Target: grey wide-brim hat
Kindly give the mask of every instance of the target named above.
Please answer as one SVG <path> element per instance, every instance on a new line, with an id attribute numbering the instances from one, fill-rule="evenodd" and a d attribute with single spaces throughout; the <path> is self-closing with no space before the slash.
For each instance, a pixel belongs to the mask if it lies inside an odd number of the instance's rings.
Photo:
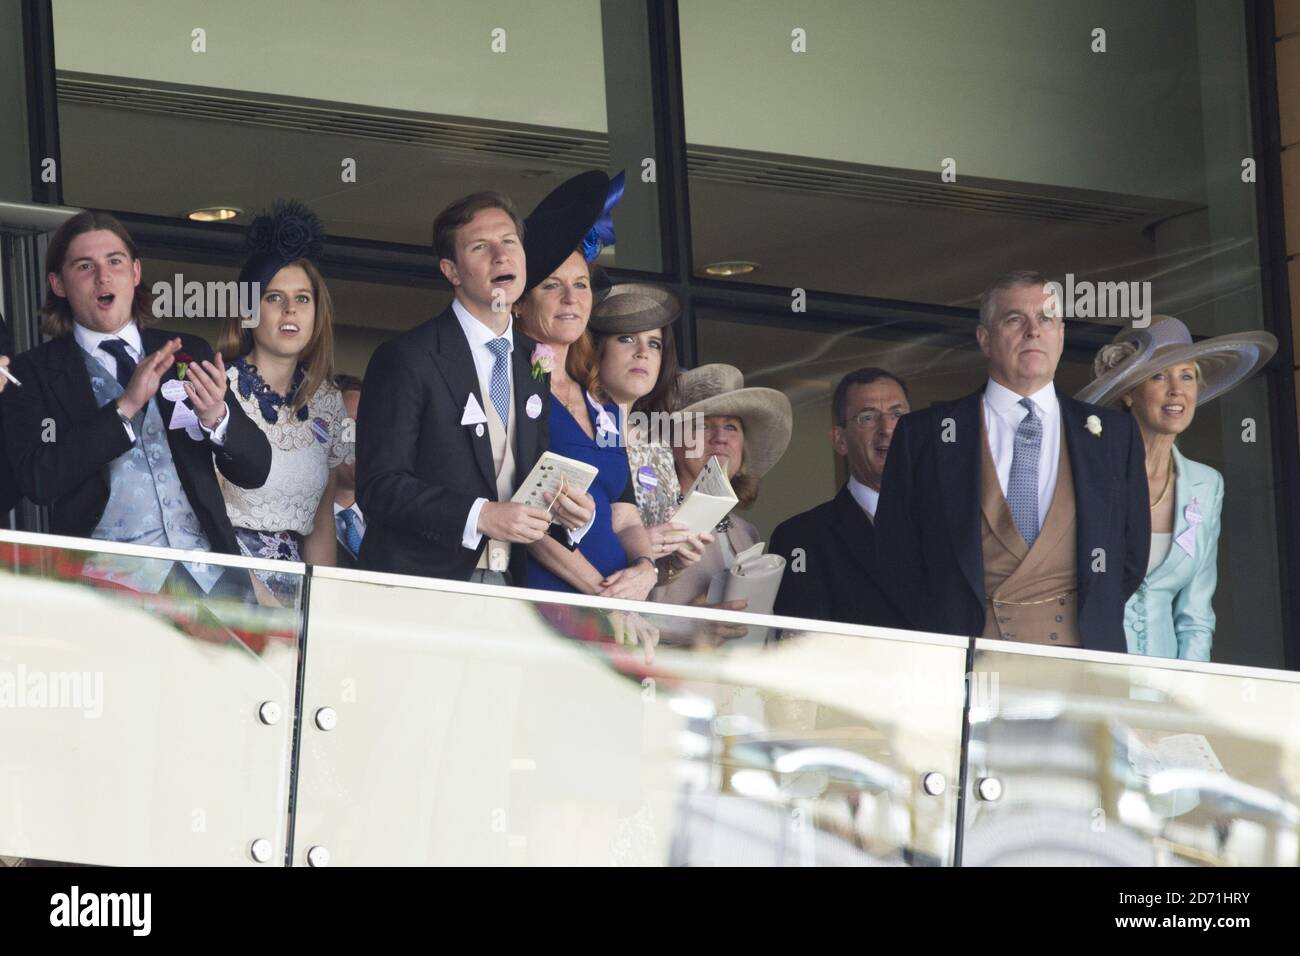
<path id="1" fill-rule="evenodd" d="M 681 302 L 671 290 L 661 286 L 645 283 L 620 283 L 612 286 L 601 301 L 593 308 L 589 325 L 594 332 L 609 335 L 629 334 L 663 328 L 675 321 L 681 313 Z"/>
<path id="2" fill-rule="evenodd" d="M 743 375 L 738 368 L 724 364 L 709 364 L 682 372 L 677 379 L 673 411 L 691 415 L 738 417 L 744 424 L 743 474 L 759 479 L 778 462 L 788 447 L 792 432 L 792 407 L 788 398 L 778 390 L 761 387 L 745 387 Z"/>
<path id="3" fill-rule="evenodd" d="M 1184 323 L 1172 316 L 1156 315 L 1146 329 L 1124 328 L 1111 344 L 1101 347 L 1094 362 L 1094 380 L 1074 397 L 1078 400 L 1099 405 L 1117 405 L 1121 397 L 1159 370 L 1196 361 L 1201 373 L 1197 402 L 1199 406 L 1228 391 L 1261 369 L 1277 350 L 1278 342 L 1272 334 L 1262 331 L 1234 333 L 1194 342 Z"/>

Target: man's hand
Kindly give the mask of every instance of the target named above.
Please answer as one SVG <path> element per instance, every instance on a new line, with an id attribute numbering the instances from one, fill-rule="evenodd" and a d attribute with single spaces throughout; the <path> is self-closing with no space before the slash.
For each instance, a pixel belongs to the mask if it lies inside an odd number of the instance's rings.
<path id="1" fill-rule="evenodd" d="M 222 358 L 219 352 L 214 361 L 192 362 L 188 364 L 184 388 L 190 404 L 204 427 L 211 431 L 221 422 L 227 411 L 225 400 L 228 383 Z"/>
<path id="2" fill-rule="evenodd" d="M 514 543 L 530 544 L 545 536 L 551 520 L 544 509 L 511 502 L 490 502 L 485 503 L 480 511 L 476 531 L 492 539 Z"/>
<path id="3" fill-rule="evenodd" d="M 117 401 L 118 406 L 127 418 L 132 418 L 156 395 L 163 376 L 173 363 L 173 356 L 181 347 L 181 339 L 177 337 L 169 341 L 155 352 L 145 357 L 137 366 L 123 394 Z"/>
<path id="4" fill-rule="evenodd" d="M 562 526 L 571 531 L 583 528 L 595 513 L 595 500 L 587 493 L 579 492 L 575 489 L 562 487 L 557 496 L 545 491 L 543 497 L 552 508 L 552 515 Z"/>
<path id="5" fill-rule="evenodd" d="M 0 393 L 4 393 L 3 392 L 10 381 L 4 376 L 0 375 Z M 0 366 L 7 367 L 10 361 L 8 357 L 0 355 Z"/>

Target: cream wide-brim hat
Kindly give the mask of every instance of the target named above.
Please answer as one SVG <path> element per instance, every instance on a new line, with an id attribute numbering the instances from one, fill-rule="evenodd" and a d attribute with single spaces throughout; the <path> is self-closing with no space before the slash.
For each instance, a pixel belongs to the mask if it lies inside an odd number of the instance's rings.
<path id="1" fill-rule="evenodd" d="M 1184 323 L 1173 316 L 1156 315 L 1145 329 L 1127 327 L 1117 334 L 1113 342 L 1099 350 L 1094 365 L 1094 381 L 1075 395 L 1076 400 L 1104 406 L 1116 406 L 1123 396 L 1156 372 L 1176 365 L 1197 362 L 1201 373 L 1197 402 L 1199 406 L 1230 390 L 1260 370 L 1277 350 L 1278 342 L 1272 334 L 1262 331 L 1234 333 L 1194 342 Z"/>
<path id="2" fill-rule="evenodd" d="M 682 372 L 677 379 L 673 411 L 688 415 L 739 417 L 744 424 L 744 447 L 741 473 L 759 479 L 778 462 L 788 447 L 791 438 L 793 413 L 790 401 L 781 391 L 762 387 L 745 387 L 743 375 L 738 368 L 724 364 L 710 364 Z"/>

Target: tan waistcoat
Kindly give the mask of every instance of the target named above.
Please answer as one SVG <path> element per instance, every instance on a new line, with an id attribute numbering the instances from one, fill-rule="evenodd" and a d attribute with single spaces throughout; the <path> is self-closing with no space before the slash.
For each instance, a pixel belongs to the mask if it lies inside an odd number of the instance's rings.
<path id="1" fill-rule="evenodd" d="M 485 403 L 485 411 L 495 473 L 498 503 L 509 501 L 515 490 L 515 463 L 514 448 L 516 437 L 514 391 L 514 386 L 512 377 L 509 407 L 511 411 L 508 426 L 503 425 L 494 403 L 490 400 Z M 490 539 L 477 564 L 478 568 L 505 572 L 508 568 L 511 544 L 507 542 Z"/>
<path id="2" fill-rule="evenodd" d="M 1015 525 L 1001 487 L 989 447 L 987 432 L 981 415 L 981 519 L 986 609 L 986 623 L 982 637 L 1059 646 L 1081 646 L 1077 609 L 1077 536 L 1075 492 L 1065 436 L 1061 438 L 1057 483 L 1046 518 L 1033 547 L 1028 547 Z"/>

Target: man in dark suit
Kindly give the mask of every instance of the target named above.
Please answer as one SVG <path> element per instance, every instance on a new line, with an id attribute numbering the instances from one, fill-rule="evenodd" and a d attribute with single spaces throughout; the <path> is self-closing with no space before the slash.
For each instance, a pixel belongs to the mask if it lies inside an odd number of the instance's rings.
<path id="1" fill-rule="evenodd" d="M 454 302 L 441 315 L 382 345 L 371 357 L 358 419 L 357 495 L 368 522 L 358 562 L 364 569 L 501 584 L 523 583 L 524 547 L 548 533 L 550 519 L 545 510 L 509 501 L 548 444 L 549 377 L 532 375 L 533 341 L 512 327 L 510 308 L 524 290 L 527 275 L 521 221 L 508 197 L 490 192 L 467 196 L 442 211 L 434 222 L 434 247 L 443 273 L 455 290 Z M 590 495 L 573 498 L 561 493 L 551 513 L 568 529 L 583 528 L 595 512 Z"/>
<path id="2" fill-rule="evenodd" d="M 55 533 L 148 545 L 239 554 L 213 466 L 234 484 L 251 488 L 264 484 L 271 465 L 270 443 L 227 392 L 224 365 L 202 338 L 143 328 L 150 298 L 140 289 L 141 265 L 136 247 L 120 222 L 106 214 L 87 210 L 70 219 L 53 235 L 47 256 L 49 292 L 43 309 L 48 342 L 15 358 L 12 366 L 23 387 L 11 389 L 3 401 L 7 448 L 22 492 L 34 502 L 50 507 L 51 528 Z M 139 590 L 158 591 L 169 577 L 175 586 L 211 592 L 222 571 L 203 564 L 181 567 L 146 561 L 137 571 L 114 579 Z"/>
<path id="3" fill-rule="evenodd" d="M 2 415 L 0 417 L 0 521 L 16 505 L 21 497 L 5 446 Z M 0 314 L 0 364 L 8 366 L 12 352 L 12 341 L 4 317 Z M 0 397 L 10 387 L 16 387 L 0 374 Z"/>
<path id="4" fill-rule="evenodd" d="M 883 368 L 862 368 L 846 374 L 837 385 L 833 394 L 831 441 L 835 452 L 846 459 L 850 477 L 833 499 L 783 522 L 773 533 L 769 550 L 786 558 L 787 566 L 773 610 L 778 614 L 821 620 L 896 628 L 908 628 L 908 622 L 892 601 L 882 583 L 886 570 L 877 557 L 873 524 L 885 462 L 896 423 L 911 409 L 904 382 Z"/>
<path id="5" fill-rule="evenodd" d="M 988 361 L 989 381 L 978 393 L 904 416 L 895 431 L 885 471 L 876 523 L 878 555 L 893 571 L 889 581 L 914 628 L 928 631 L 1125 653 L 1124 604 L 1145 575 L 1150 543 L 1149 503 L 1142 440 L 1127 414 L 1081 403 L 1056 392 L 1053 381 L 1064 343 L 1064 323 L 1058 301 L 1041 273 L 1015 271 L 1000 278 L 984 293 L 976 337 Z"/>
<path id="6" fill-rule="evenodd" d="M 336 566 L 344 568 L 357 569 L 357 560 L 366 529 L 364 515 L 356 499 L 356 467 L 354 463 L 339 464 L 335 469 L 336 483 L 334 514 L 337 546 L 336 551 Z M 354 429 L 358 414 L 363 381 L 357 377 L 345 374 L 337 374 L 333 382 L 340 391 L 348 418 L 352 420 Z"/>

